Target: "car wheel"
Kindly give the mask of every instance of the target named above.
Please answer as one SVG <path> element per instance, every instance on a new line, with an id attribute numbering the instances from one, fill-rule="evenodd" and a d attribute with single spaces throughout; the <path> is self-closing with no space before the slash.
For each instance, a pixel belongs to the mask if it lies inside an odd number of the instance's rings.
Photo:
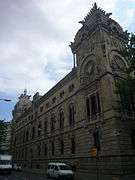
<path id="1" fill-rule="evenodd" d="M 59 175 L 58 174 L 57 180 L 61 180 L 63 178 Z"/>
<path id="2" fill-rule="evenodd" d="M 50 176 L 50 175 L 47 173 L 46 175 L 49 180 Z"/>
<path id="3" fill-rule="evenodd" d="M 11 173 L 11 171 L 7 171 L 9 172 L 6 174 L 10 175 Z"/>

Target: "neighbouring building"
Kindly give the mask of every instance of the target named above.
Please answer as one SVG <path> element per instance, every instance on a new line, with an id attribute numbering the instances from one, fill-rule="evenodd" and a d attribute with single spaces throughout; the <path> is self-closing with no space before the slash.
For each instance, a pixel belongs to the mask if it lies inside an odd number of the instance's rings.
<path id="1" fill-rule="evenodd" d="M 11 122 L 5 122 L 6 127 L 5 132 L 5 138 L 4 142 L 0 145 L 0 154 L 10 154 L 11 152 Z"/>
<path id="2" fill-rule="evenodd" d="M 13 126 L 12 133 L 12 153 L 14 159 L 22 163 L 25 168 L 40 169 L 45 169 L 48 162 L 53 161 L 65 162 L 76 167 L 76 172 L 87 173 L 97 173 L 97 165 L 100 173 L 113 174 L 118 174 L 135 173 L 135 145 L 134 141 L 135 135 L 135 119 L 131 112 L 130 115 L 127 114 L 121 114 L 117 109 L 117 101 L 119 97 L 115 92 L 116 88 L 115 83 L 118 79 L 124 76 L 123 70 L 127 68 L 128 65 L 127 60 L 122 53 L 125 49 L 125 45 L 128 40 L 128 35 L 115 20 L 110 18 L 111 13 L 107 13 L 98 7 L 97 8 L 96 2 L 86 17 L 80 22 L 82 26 L 77 33 L 74 40 L 70 45 L 74 58 L 74 66 L 70 73 L 68 74 L 43 96 L 40 96 L 38 92 L 34 95 L 33 100 L 30 100 L 30 96 L 27 95 L 26 90 L 24 92 L 20 97 L 13 111 L 13 118 L 12 122 Z M 95 156 L 96 154 L 96 149 L 98 152 L 98 161 Z"/>

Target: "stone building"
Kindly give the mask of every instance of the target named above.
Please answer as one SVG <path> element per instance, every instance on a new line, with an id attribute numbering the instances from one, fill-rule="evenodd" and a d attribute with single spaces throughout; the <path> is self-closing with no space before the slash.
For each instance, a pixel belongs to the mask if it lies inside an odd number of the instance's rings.
<path id="1" fill-rule="evenodd" d="M 11 144 L 11 123 L 9 122 L 5 122 L 6 129 L 5 130 L 5 134 L 4 141 L 1 145 L 0 143 L 0 154 L 10 154 L 11 152 L 11 146 L 10 148 Z"/>
<path id="2" fill-rule="evenodd" d="M 37 93 L 34 96 L 32 102 L 26 92 L 19 97 L 19 100 L 13 111 L 12 150 L 14 159 L 22 163 L 24 167 L 35 169 L 45 169 L 48 162 L 53 161 L 65 162 L 76 167 L 76 172 L 89 173 L 97 173 L 97 165 L 100 170 L 100 173 L 113 174 L 133 173 L 135 170 L 135 142 L 134 144 L 133 139 L 135 128 L 135 118 L 130 113 L 130 117 L 126 114 L 122 114 L 116 110 L 117 105 L 117 101 L 119 97 L 115 92 L 115 82 L 121 77 L 125 76 L 124 71 L 128 65 L 127 61 L 122 52 L 124 51 L 128 38 L 127 32 L 124 32 L 120 25 L 117 22 L 110 18 L 111 13 L 107 13 L 103 10 L 99 8 L 94 3 L 94 5 L 86 17 L 80 22 L 82 26 L 77 33 L 74 40 L 70 45 L 74 58 L 74 67 L 69 74 L 68 74 L 50 90 L 45 95 L 41 96 Z M 97 150 L 98 160 L 95 156 Z"/>

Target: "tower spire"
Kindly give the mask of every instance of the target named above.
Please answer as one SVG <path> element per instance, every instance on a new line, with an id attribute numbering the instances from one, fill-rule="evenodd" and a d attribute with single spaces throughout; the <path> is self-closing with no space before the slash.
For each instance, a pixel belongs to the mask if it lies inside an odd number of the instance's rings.
<path id="1" fill-rule="evenodd" d="M 96 9 L 97 9 L 97 3 L 95 1 L 93 8 Z"/>
<path id="2" fill-rule="evenodd" d="M 27 95 L 27 89 L 24 89 L 24 95 Z"/>

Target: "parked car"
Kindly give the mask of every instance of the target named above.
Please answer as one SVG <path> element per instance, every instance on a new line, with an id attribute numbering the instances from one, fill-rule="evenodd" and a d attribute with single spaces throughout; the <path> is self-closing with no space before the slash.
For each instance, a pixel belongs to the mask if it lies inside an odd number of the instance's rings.
<path id="1" fill-rule="evenodd" d="M 71 168 L 71 167 L 64 163 L 49 163 L 47 168 L 47 172 L 46 174 L 48 178 L 53 177 L 51 178 L 55 178 L 59 180 L 64 178 L 69 179 L 74 179 L 74 173 Z"/>
<path id="2" fill-rule="evenodd" d="M 10 155 L 2 155 L 1 153 L 0 158 L 0 172 L 3 173 L 9 173 L 10 175 L 12 168 L 12 156 Z"/>

